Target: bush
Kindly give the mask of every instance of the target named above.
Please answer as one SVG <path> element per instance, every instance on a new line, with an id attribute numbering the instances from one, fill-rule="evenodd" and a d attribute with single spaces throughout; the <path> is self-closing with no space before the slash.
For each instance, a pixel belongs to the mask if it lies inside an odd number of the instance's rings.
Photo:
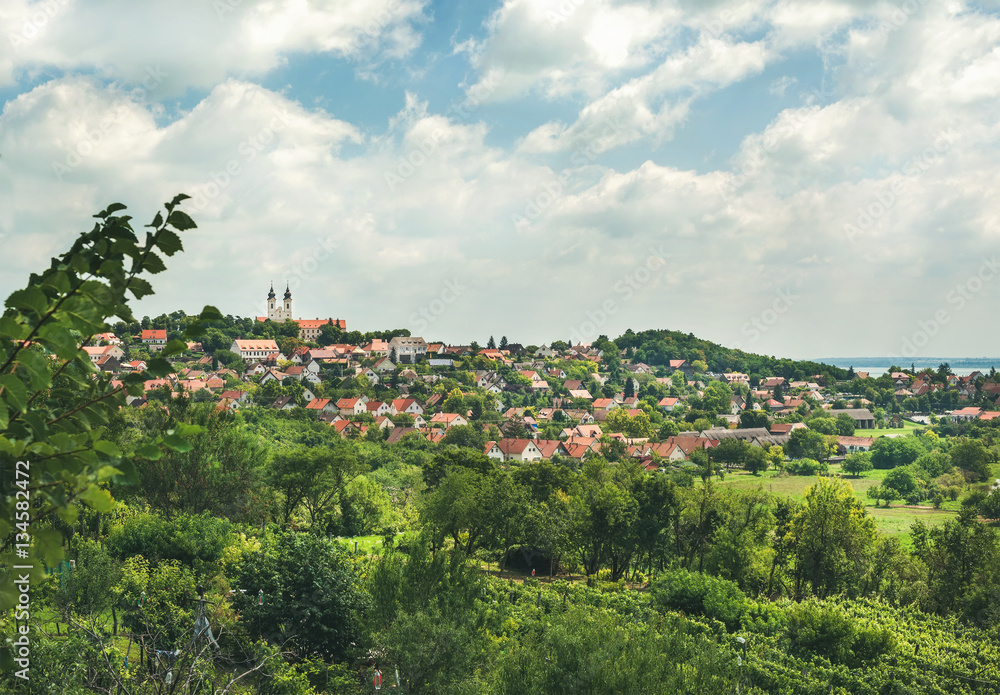
<path id="1" fill-rule="evenodd" d="M 895 648 L 895 639 L 890 631 L 872 624 L 859 623 L 849 616 L 843 608 L 836 604 L 813 599 L 792 606 L 787 611 L 787 627 L 792 652 L 804 657 L 821 654 L 827 657 L 833 662 L 856 666 L 879 657 Z"/>
<path id="2" fill-rule="evenodd" d="M 788 462 L 786 470 L 793 475 L 799 475 L 808 476 L 828 473 L 828 465 L 809 458 L 805 458 Z"/>
<path id="3" fill-rule="evenodd" d="M 746 596 L 734 582 L 700 573 L 680 569 L 669 572 L 652 585 L 653 603 L 665 609 L 706 616 L 724 622 L 728 628 L 733 629 L 739 626 L 750 605 Z"/>
<path id="4" fill-rule="evenodd" d="M 211 517 L 207 513 L 199 516 L 183 514 L 171 520 L 152 514 L 143 514 L 126 519 L 121 525 L 114 528 L 105 543 L 111 556 L 121 561 L 139 554 L 154 564 L 165 560 L 175 560 L 201 573 L 217 569 L 219 562 L 232 539 L 232 526 L 228 520 Z"/>

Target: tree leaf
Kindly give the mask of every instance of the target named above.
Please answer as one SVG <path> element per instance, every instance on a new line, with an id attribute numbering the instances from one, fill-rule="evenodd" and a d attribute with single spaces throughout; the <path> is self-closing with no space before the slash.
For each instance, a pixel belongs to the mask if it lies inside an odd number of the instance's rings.
<path id="1" fill-rule="evenodd" d="M 168 229 L 164 229 L 156 236 L 156 245 L 163 251 L 166 256 L 170 257 L 179 251 L 183 250 L 182 242 L 179 236 L 174 232 Z"/>
<path id="2" fill-rule="evenodd" d="M 188 452 L 193 449 L 193 445 L 179 435 L 174 433 L 170 433 L 162 438 L 163 444 L 172 450 L 182 453 Z"/>
<path id="3" fill-rule="evenodd" d="M 159 447 L 151 443 L 147 443 L 137 448 L 135 451 L 135 456 L 148 460 L 157 460 L 162 457 L 162 453 Z"/>
<path id="4" fill-rule="evenodd" d="M 176 229 L 182 231 L 189 229 L 196 228 L 197 225 L 194 222 L 187 214 L 179 210 L 175 210 L 168 216 L 168 223 Z"/>

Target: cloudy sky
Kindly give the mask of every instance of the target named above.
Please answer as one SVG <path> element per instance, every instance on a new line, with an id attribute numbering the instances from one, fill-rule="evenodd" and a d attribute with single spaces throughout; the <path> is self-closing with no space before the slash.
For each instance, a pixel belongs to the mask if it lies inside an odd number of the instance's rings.
<path id="1" fill-rule="evenodd" d="M 184 207 L 198 223 L 136 314 L 199 310 L 207 302 L 237 316 L 261 313 L 269 283 L 291 283 L 297 316 L 345 318 L 353 330 L 404 327 L 429 339 L 485 343 L 490 334 L 526 344 L 620 334 L 626 329 L 671 328 L 756 352 L 795 357 L 886 355 L 960 357 L 998 354 L 995 309 L 1000 292 L 1000 2 L 816 0 L 522 0 L 447 2 L 424 0 L 181 0 L 144 3 L 109 0 L 0 0 L 0 295 L 6 296 L 90 225 L 90 215 L 117 200 L 143 223 L 178 191 L 194 196 Z"/>

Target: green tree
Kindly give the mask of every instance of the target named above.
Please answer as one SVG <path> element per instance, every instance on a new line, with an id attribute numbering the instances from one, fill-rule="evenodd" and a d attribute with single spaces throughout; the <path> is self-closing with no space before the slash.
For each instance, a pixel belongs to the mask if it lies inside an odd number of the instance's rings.
<path id="1" fill-rule="evenodd" d="M 241 612 L 247 630 L 263 636 L 273 643 L 289 643 L 300 659 L 311 654 L 327 659 L 344 659 L 351 643 L 361 639 L 361 619 L 369 601 L 360 586 L 361 578 L 350 555 L 340 544 L 312 534 L 279 531 L 266 533 L 259 550 L 244 554 L 232 577 L 233 585 L 247 592 L 235 594 L 234 607 Z M 264 596 L 262 605 L 257 599 L 260 590 Z"/>
<path id="2" fill-rule="evenodd" d="M 855 452 L 847 455 L 842 466 L 842 470 L 857 477 L 864 473 L 873 469 L 870 452 Z"/>
<path id="3" fill-rule="evenodd" d="M 927 451 L 915 437 L 878 437 L 871 447 L 872 462 L 875 469 L 889 469 L 912 463 Z"/>
<path id="4" fill-rule="evenodd" d="M 125 404 L 126 394 L 141 396 L 145 380 L 171 374 L 172 368 L 165 358 L 185 351 L 183 341 L 170 341 L 159 357 L 150 360 L 146 372 L 129 374 L 113 385 L 110 375 L 98 375 L 83 349 L 95 334 L 108 331 L 110 318 L 135 322 L 127 301 L 153 293 L 144 276 L 166 269 L 161 254 L 170 257 L 183 248 L 177 233 L 195 227 L 194 222 L 176 207 L 188 196 L 179 195 L 166 205 L 166 216 L 158 212 L 140 244 L 127 215 L 116 215 L 126 206 L 116 203 L 96 215 L 97 222 L 43 272 L 31 275 L 26 288 L 10 294 L 0 324 L 0 488 L 4 502 L 0 518 L 0 554 L 9 552 L 20 534 L 30 535 L 36 575 L 44 563 L 54 567 L 62 557 L 61 533 L 48 525 L 53 515 L 70 524 L 76 519 L 78 502 L 103 512 L 111 509 L 111 497 L 103 485 L 110 480 L 134 481 L 133 451 L 119 449 L 107 436 L 107 426 Z M 185 436 L 190 430 L 179 428 L 161 433 L 141 446 L 146 456 L 165 447 L 186 448 Z M 194 340 L 201 333 L 203 320 L 222 318 L 217 310 L 207 307 L 183 335 Z M 15 590 L 9 582 L 0 587 L 0 611 L 14 606 Z M 31 493 L 32 505 L 27 518 L 17 517 L 18 493 Z"/>
<path id="5" fill-rule="evenodd" d="M 912 504 L 918 502 L 922 499 L 921 488 L 917 478 L 914 476 L 910 466 L 902 466 L 891 470 L 887 473 L 882 481 L 881 486 L 884 490 L 892 490 L 896 492 L 899 497 Z"/>
<path id="6" fill-rule="evenodd" d="M 792 431 L 784 451 L 792 458 L 809 458 L 817 460 L 827 459 L 830 454 L 830 447 L 826 437 L 819 432 L 806 428 L 797 428 Z"/>
<path id="7" fill-rule="evenodd" d="M 748 409 L 740 413 L 739 422 L 739 428 L 770 428 L 770 421 L 767 413 L 762 410 L 757 411 Z"/>
<path id="8" fill-rule="evenodd" d="M 122 494 L 140 494 L 152 506 L 168 516 L 183 512 L 199 514 L 205 511 L 237 521 L 258 521 L 265 515 L 268 498 L 262 485 L 263 463 L 268 455 L 263 442 L 243 428 L 236 414 L 226 411 L 217 411 L 212 404 L 187 405 L 183 399 L 174 399 L 171 410 L 146 408 L 135 415 L 134 427 L 126 430 L 125 442 L 137 444 L 163 431 L 172 431 L 183 426 L 194 427 L 197 431 L 184 446 L 165 451 L 139 449 L 142 455 L 137 464 L 139 484 L 135 489 L 115 488 Z"/>
<path id="9" fill-rule="evenodd" d="M 719 381 L 712 381 L 706 386 L 702 400 L 702 408 L 714 416 L 720 414 L 729 414 L 731 410 L 731 406 L 733 394 L 731 389 L 725 382 Z"/>
<path id="10" fill-rule="evenodd" d="M 814 594 L 821 597 L 850 587 L 858 581 L 864 570 L 863 559 L 871 549 L 877 534 L 874 520 L 867 514 L 847 482 L 820 478 L 818 482 L 806 490 L 803 503 L 793 519 L 790 532 L 793 538 L 796 560 L 794 574 L 797 595 L 802 595 L 808 586 Z"/>
<path id="11" fill-rule="evenodd" d="M 982 441 L 963 438 L 954 444 L 949 451 L 952 463 L 968 475 L 972 480 L 985 481 L 989 479 L 990 465 L 996 462 L 996 454 L 985 446 Z"/>
<path id="12" fill-rule="evenodd" d="M 853 418 L 846 413 L 839 413 L 836 418 L 836 434 L 843 436 L 852 436 L 855 434 L 856 424 Z"/>

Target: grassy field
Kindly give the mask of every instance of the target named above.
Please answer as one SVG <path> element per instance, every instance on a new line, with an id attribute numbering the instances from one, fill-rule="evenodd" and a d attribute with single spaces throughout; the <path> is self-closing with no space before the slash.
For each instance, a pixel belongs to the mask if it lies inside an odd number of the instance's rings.
<path id="1" fill-rule="evenodd" d="M 889 535 L 898 536 L 906 546 L 911 523 L 919 519 L 930 525 L 937 524 L 954 517 L 959 507 L 958 502 L 946 502 L 941 509 L 935 509 L 929 504 L 913 507 L 906 506 L 897 501 L 889 507 L 875 505 L 867 496 L 868 489 L 880 483 L 888 470 L 873 470 L 857 478 L 841 473 L 839 465 L 831 465 L 827 477 L 840 478 L 849 483 L 868 513 L 872 515 L 881 531 Z M 759 486 L 766 491 L 802 502 L 806 488 L 817 482 L 818 476 L 801 476 L 779 475 L 775 472 L 769 472 L 756 476 L 741 471 L 727 474 L 721 484 L 747 489 Z"/>
<path id="2" fill-rule="evenodd" d="M 866 429 L 859 429 L 855 431 L 855 436 L 864 437 L 873 437 L 877 438 L 881 436 L 890 435 L 895 435 L 912 436 L 915 430 L 925 427 L 916 423 L 904 420 L 902 428 Z"/>

